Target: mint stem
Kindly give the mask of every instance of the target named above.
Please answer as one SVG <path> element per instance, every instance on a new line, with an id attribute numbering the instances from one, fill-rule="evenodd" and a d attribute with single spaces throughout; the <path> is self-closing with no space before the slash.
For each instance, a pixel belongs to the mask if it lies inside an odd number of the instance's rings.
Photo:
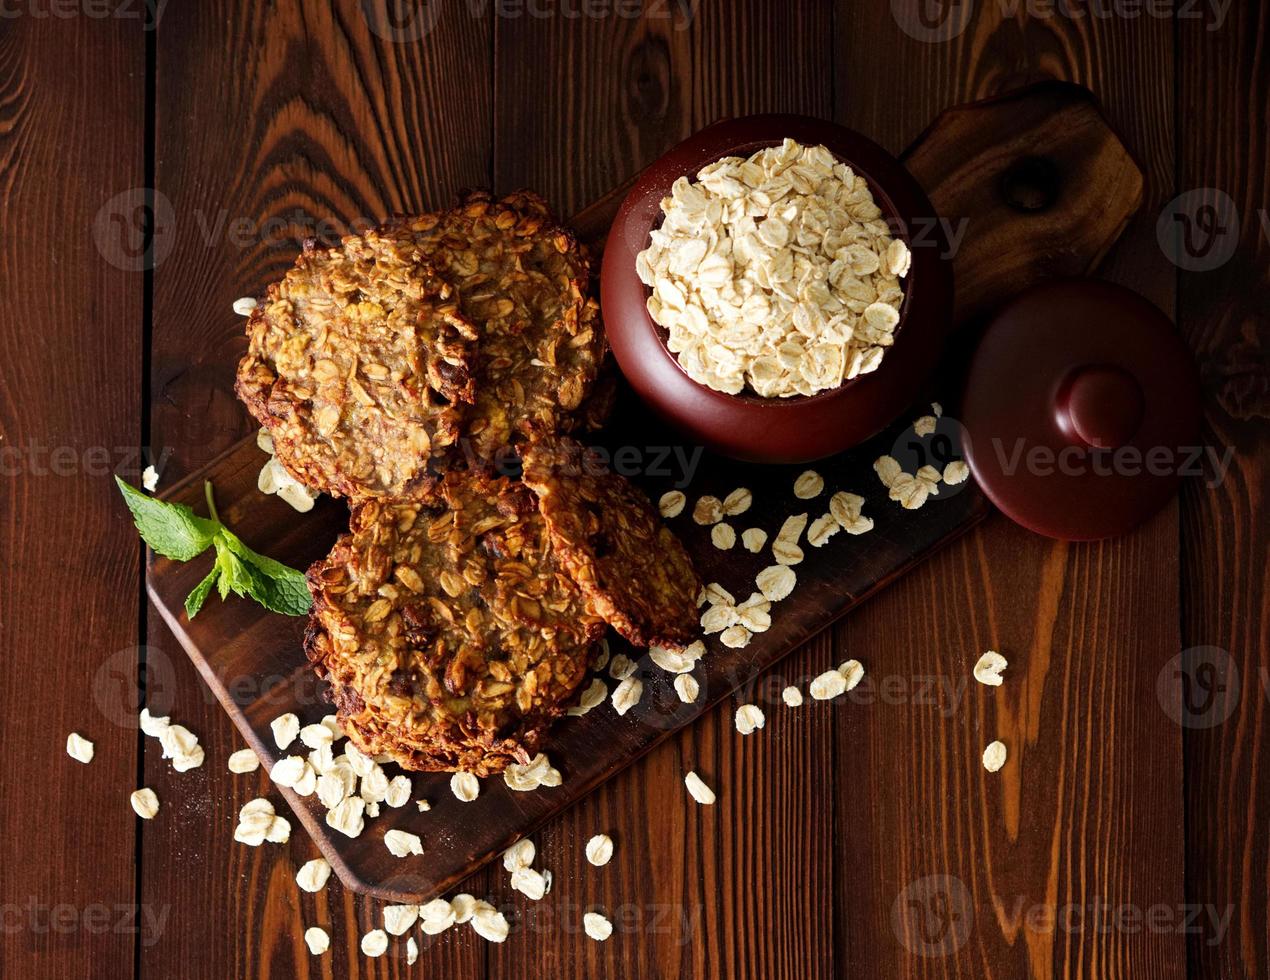
<path id="1" fill-rule="evenodd" d="M 214 500 L 213 493 L 213 488 L 210 480 L 206 480 L 204 485 L 205 493 L 205 497 L 209 511 L 209 516 L 219 524 L 220 522 Z"/>

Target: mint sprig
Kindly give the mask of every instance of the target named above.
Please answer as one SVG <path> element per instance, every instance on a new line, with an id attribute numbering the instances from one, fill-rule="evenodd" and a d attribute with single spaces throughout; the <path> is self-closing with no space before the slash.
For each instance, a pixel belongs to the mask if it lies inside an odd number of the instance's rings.
<path id="1" fill-rule="evenodd" d="M 292 616 L 307 615 L 311 606 L 311 599 L 303 573 L 252 550 L 218 519 L 210 481 L 204 485 L 210 517 L 200 517 L 187 505 L 154 499 L 116 477 L 116 481 L 142 538 L 156 553 L 178 561 L 187 561 L 203 553 L 210 547 L 215 549 L 216 559 L 211 570 L 184 601 L 189 619 L 195 618 L 214 587 L 225 601 L 230 593 L 251 598 L 270 611 Z"/>

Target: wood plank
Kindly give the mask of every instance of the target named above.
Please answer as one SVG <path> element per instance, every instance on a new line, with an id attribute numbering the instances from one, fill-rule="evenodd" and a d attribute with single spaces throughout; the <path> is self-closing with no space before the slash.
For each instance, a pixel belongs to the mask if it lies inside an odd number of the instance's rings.
<path id="1" fill-rule="evenodd" d="M 1178 645 L 1176 597 L 1166 583 L 1177 570 L 1176 507 L 1122 540 L 1075 547 L 1044 541 L 996 517 L 841 626 L 839 639 L 883 681 L 891 677 L 898 703 L 852 706 L 838 715 L 838 767 L 849 759 L 858 777 L 836 782 L 836 837 L 842 841 L 834 933 L 840 962 L 851 975 L 878 977 L 1175 977 L 1184 972 L 1180 932 L 1091 926 L 1087 909 L 1098 899 L 1143 913 L 1157 903 L 1181 916 L 1180 743 L 1154 697 L 1155 675 Z M 897 149 L 942 105 L 1001 93 L 1021 81 L 1054 76 L 1090 86 L 1148 174 L 1144 209 L 1103 269 L 1172 312 L 1172 275 L 1151 241 L 1155 210 L 1172 181 L 1171 24 L 1156 19 L 1013 17 L 996 5 L 947 5 L 945 27 L 965 27 L 948 41 L 929 38 L 915 17 L 922 4 L 868 5 L 839 2 L 837 9 L 838 118 Z M 967 678 L 976 657 L 986 648 L 1000 649 L 1011 662 L 1003 688 L 986 690 Z M 978 756 L 994 737 L 1008 743 L 1011 761 L 995 776 L 983 771 Z M 1069 902 L 1087 910 L 1079 926 L 1069 929 L 1049 924 Z M 909 704 L 933 682 L 933 703 Z M 904 80 L 881 89 L 878 78 Z"/>
<path id="2" fill-rule="evenodd" d="M 4 917 L 0 972 L 6 977 L 132 975 L 135 945 L 172 940 L 164 902 L 135 906 L 135 818 L 127 800 L 137 777 L 137 739 L 132 695 L 136 674 L 139 549 L 110 477 L 113 469 L 139 480 L 137 411 L 140 403 L 146 229 L 144 211 L 145 38 L 137 21 L 40 17 L 19 6 L 6 10 L 0 45 L 0 269 L 6 299 L 0 314 L 0 356 L 5 368 L 0 404 L 0 684 L 7 698 L 0 720 L 0 783 L 9 802 L 0 816 L 0 904 Z M 95 743 L 95 759 L 86 766 L 69 758 L 62 747 L 73 730 Z M 39 796 L 39 813 L 15 803 L 25 791 Z"/>
<path id="3" fill-rule="evenodd" d="M 1187 901 L 1205 909 L 1203 928 L 1188 937 L 1188 959 L 1193 977 L 1270 977 L 1270 896 L 1265 885 L 1270 874 L 1270 778 L 1264 758 L 1270 735 L 1270 683 L 1266 655 L 1270 645 L 1270 601 L 1266 565 L 1270 534 L 1265 516 L 1270 483 L 1270 450 L 1266 422 L 1270 409 L 1266 375 L 1267 256 L 1270 252 L 1270 141 L 1266 126 L 1270 72 L 1264 52 L 1270 13 L 1265 4 L 1235 4 L 1222 24 L 1206 19 L 1179 19 L 1179 79 L 1180 157 L 1175 199 L 1157 213 L 1168 229 L 1166 249 L 1180 260 L 1179 322 L 1200 363 L 1207 417 L 1201 441 L 1219 455 L 1235 453 L 1222 480 L 1210 464 L 1205 482 L 1190 480 L 1182 497 L 1182 631 L 1184 690 L 1176 690 L 1185 746 L 1186 775 Z M 1228 196 L 1238 218 L 1221 206 L 1211 223 L 1203 208 L 1220 205 L 1214 190 Z M 1226 915 L 1230 922 L 1222 929 L 1213 920 Z"/>
<path id="4" fill-rule="evenodd" d="M 446 205 L 462 187 L 486 184 L 490 166 L 490 19 L 466 15 L 413 21 L 385 16 L 398 5 L 346 0 L 328 5 L 290 0 L 268 4 L 219 0 L 170 6 L 158 32 L 156 182 L 176 217 L 174 240 L 154 279 L 152 442 L 173 450 L 163 484 L 190 473 L 253 429 L 232 391 L 233 370 L 244 346 L 243 323 L 229 308 L 236 297 L 258 293 L 289 266 L 304 236 L 329 236 L 399 211 Z M 295 868 L 318 853 L 298 825 L 289 846 L 253 849 L 231 842 L 237 808 L 256 795 L 269 795 L 285 810 L 264 775 L 230 776 L 224 759 L 243 742 L 171 634 L 152 611 L 148 632 L 153 655 L 166 665 L 159 706 L 196 732 L 206 746 L 207 763 L 195 773 L 174 776 L 149 741 L 146 770 L 174 818 L 146 827 L 143 895 L 171 907 L 171 929 L 182 941 L 141 950 L 144 976 L 383 976 L 405 972 L 400 949 L 376 962 L 360 955 L 359 936 L 380 924 L 379 906 L 346 894 L 335 881 L 316 897 L 299 892 L 292 879 Z M 429 943 L 419 964 L 438 976 L 479 975 L 484 955 L 478 943 Z M 332 953 L 313 959 L 300 939 L 305 927 L 321 923 L 332 935 Z"/>
<path id="5" fill-rule="evenodd" d="M 822 770 L 829 762 L 825 740 L 754 737 L 739 745 L 729 699 L 536 834 L 543 863 L 557 874 L 553 892 L 529 914 L 544 925 L 534 941 L 491 951 L 490 974 L 499 977 L 573 976 L 682 977 L 815 977 L 832 975 L 832 965 L 819 938 L 829 930 L 829 911 L 816 899 L 828 886 L 830 799 L 806 785 L 805 773 Z M 643 18 L 628 22 L 546 20 L 498 27 L 495 176 L 499 186 L 535 185 L 566 214 L 598 198 L 694 131 L 720 118 L 759 111 L 790 111 L 825 116 L 831 111 L 828 8 L 821 4 L 742 3 L 645 4 Z M 721 792 L 715 808 L 698 807 L 686 798 L 681 778 L 695 767 Z M 581 854 L 588 837 L 602 831 L 612 835 L 617 847 L 611 864 L 597 870 Z M 581 915 L 595 909 L 610 916 L 615 933 L 603 944 L 589 941 L 580 932 Z M 804 674 L 823 647 L 817 644 L 789 657 L 782 668 Z M 541 90 L 563 87 L 573 95 L 566 100 L 539 97 Z"/>

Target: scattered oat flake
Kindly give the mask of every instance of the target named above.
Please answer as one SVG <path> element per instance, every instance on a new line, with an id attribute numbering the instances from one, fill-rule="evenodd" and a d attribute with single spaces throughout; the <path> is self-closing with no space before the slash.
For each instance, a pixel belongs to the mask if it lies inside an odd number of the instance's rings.
<path id="1" fill-rule="evenodd" d="M 791 594 L 796 583 L 796 575 L 792 568 L 782 564 L 776 564 L 768 567 L 759 572 L 756 578 L 756 584 L 759 590 L 766 599 L 773 602 L 783 600 Z"/>
<path id="2" fill-rule="evenodd" d="M 943 408 L 940 402 L 932 402 L 931 405 L 932 413 L 938 418 L 943 417 Z"/>
<path id="3" fill-rule="evenodd" d="M 798 476 L 794 484 L 794 495 L 799 499 L 812 499 L 822 493 L 824 488 L 824 481 L 820 474 L 813 470 L 807 470 Z"/>
<path id="4" fill-rule="evenodd" d="M 381 929 L 374 929 L 363 936 L 360 945 L 361 950 L 364 955 L 372 958 L 376 958 L 383 955 L 388 947 L 388 938 L 386 932 Z"/>
<path id="5" fill-rule="evenodd" d="M 686 497 L 681 491 L 673 490 L 662 495 L 659 501 L 659 511 L 662 517 L 668 519 L 676 517 L 683 512 L 686 502 Z"/>
<path id="6" fill-rule="evenodd" d="M 690 674 L 681 674 L 675 677 L 674 686 L 675 690 L 680 700 L 685 703 L 694 703 L 699 695 L 699 685 L 696 679 Z"/>
<path id="7" fill-rule="evenodd" d="M 858 660 L 852 659 L 839 665 L 838 670 L 843 677 L 846 683 L 845 691 L 849 692 L 855 689 L 863 678 L 865 674 L 865 670 L 862 664 Z"/>
<path id="8" fill-rule="evenodd" d="M 1000 740 L 992 742 L 985 748 L 982 759 L 984 768 L 989 772 L 997 772 L 1004 766 L 1007 755 L 1007 748 Z"/>
<path id="9" fill-rule="evenodd" d="M 735 599 L 731 593 L 720 585 L 718 582 L 706 584 L 703 589 L 705 601 L 713 605 L 735 605 Z"/>
<path id="10" fill-rule="evenodd" d="M 514 869 L 511 876 L 511 887 L 533 901 L 539 901 L 544 897 L 549 889 L 550 883 L 549 875 L 528 867 Z"/>
<path id="11" fill-rule="evenodd" d="M 331 745 L 333 741 L 333 734 L 328 727 L 320 723 L 317 723 L 300 728 L 299 736 L 302 743 L 311 749 L 318 749 L 322 747 Z"/>
<path id="12" fill-rule="evenodd" d="M 946 465 L 942 474 L 943 483 L 950 485 L 958 485 L 966 481 L 970 475 L 970 471 L 967 463 L 962 460 L 954 460 Z"/>
<path id="13" fill-rule="evenodd" d="M 159 801 L 153 790 L 149 788 L 142 788 L 133 792 L 130 796 L 130 803 L 135 813 L 144 820 L 153 819 L 160 807 Z"/>
<path id="14" fill-rule="evenodd" d="M 260 760 L 252 748 L 245 748 L 234 752 L 228 757 L 227 764 L 228 769 L 231 773 L 242 774 L 253 772 L 259 768 Z"/>
<path id="15" fill-rule="evenodd" d="M 999 686 L 1003 683 L 1002 672 L 1009 666 L 1006 660 L 999 652 L 988 650 L 980 657 L 973 670 L 973 676 L 977 682 L 990 686 Z"/>
<path id="16" fill-rule="evenodd" d="M 342 801 L 327 813 L 326 818 L 327 825 L 349 837 L 355 838 L 361 834 L 364 828 L 365 801 L 358 797 L 350 796 Z"/>
<path id="17" fill-rule="evenodd" d="M 388 850 L 395 856 L 400 858 L 412 855 L 418 855 L 423 853 L 422 841 L 418 835 L 397 829 L 386 831 L 384 838 L 384 843 Z"/>
<path id="18" fill-rule="evenodd" d="M 723 515 L 723 504 L 716 496 L 701 496 L 694 507 L 693 519 L 697 524 L 705 526 L 712 525 L 721 520 Z"/>
<path id="19" fill-rule="evenodd" d="M 145 735 L 156 738 L 160 738 L 162 734 L 170 725 L 170 716 L 156 717 L 151 714 L 148 708 L 142 708 L 139 716 L 140 720 L 140 728 Z"/>
<path id="20" fill-rule="evenodd" d="M 682 650 L 675 650 L 655 645 L 649 648 L 649 655 L 654 664 L 661 669 L 670 673 L 681 674 L 691 671 L 700 657 L 704 654 L 704 645 L 701 641 L 697 641 Z"/>
<path id="21" fill-rule="evenodd" d="M 527 837 L 517 841 L 506 849 L 502 854 L 504 867 L 508 872 L 531 866 L 536 856 L 536 848 L 532 840 Z"/>
<path id="22" fill-rule="evenodd" d="M 594 866 L 604 866 L 611 860 L 614 849 L 613 840 L 607 834 L 597 834 L 590 838 L 585 847 L 585 854 L 588 862 Z"/>
<path id="23" fill-rule="evenodd" d="M 384 929 L 393 936 L 401 936 L 416 924 L 419 917 L 419 907 L 415 905 L 388 905 L 383 908 Z"/>
<path id="24" fill-rule="evenodd" d="M 464 924 L 470 921 L 477 908 L 477 900 L 471 895 L 467 893 L 459 893 L 449 902 L 457 924 Z M 423 913 L 427 912 L 429 906 L 424 906 Z"/>
<path id="25" fill-rule="evenodd" d="M 737 649 L 746 647 L 752 638 L 751 632 L 742 625 L 737 624 L 729 627 L 721 632 L 719 638 L 721 643 L 728 648 Z"/>
<path id="26" fill-rule="evenodd" d="M 154 492 L 157 488 L 159 477 L 158 473 L 153 465 L 147 465 L 142 472 L 142 485 L 145 490 L 149 492 Z"/>
<path id="27" fill-rule="evenodd" d="M 786 518 L 776 536 L 777 541 L 797 544 L 808 522 L 808 513 L 802 513 Z"/>
<path id="28" fill-rule="evenodd" d="M 815 700 L 830 700 L 839 696 L 847 690 L 847 680 L 839 670 L 829 670 L 819 675 L 810 682 L 809 692 Z"/>
<path id="29" fill-rule="evenodd" d="M 395 808 L 403 807 L 409 802 L 412 789 L 410 778 L 401 774 L 390 779 L 384 799 L 388 806 Z"/>
<path id="30" fill-rule="evenodd" d="M 752 492 L 746 488 L 737 488 L 727 495 L 722 502 L 723 511 L 726 516 L 738 516 L 749 510 L 752 504 Z"/>
<path id="31" fill-rule="evenodd" d="M 320 955 L 329 950 L 330 942 L 328 933 L 320 927 L 313 926 L 307 929 L 304 934 L 304 940 L 309 950 L 312 955 Z"/>
<path id="32" fill-rule="evenodd" d="M 720 522 L 712 527 L 711 534 L 711 539 L 714 546 L 721 550 L 729 550 L 734 547 L 737 537 L 735 530 L 730 524 Z"/>
<path id="33" fill-rule="evenodd" d="M 715 794 L 701 779 L 694 771 L 690 771 L 685 777 L 685 784 L 688 791 L 695 801 L 703 805 L 712 805 L 716 800 Z"/>
<path id="34" fill-rule="evenodd" d="M 612 678 L 616 680 L 623 680 L 630 676 L 635 672 L 637 664 L 624 654 L 620 653 L 612 657 L 609 666 L 609 673 Z"/>
<path id="35" fill-rule="evenodd" d="M 784 688 L 782 692 L 782 698 L 785 704 L 790 707 L 796 707 L 803 704 L 803 695 L 798 687 L 791 685 Z"/>
<path id="36" fill-rule="evenodd" d="M 94 744 L 77 733 L 72 732 L 67 738 L 66 745 L 66 752 L 73 759 L 84 764 L 90 763 L 94 755 Z"/>
<path id="37" fill-rule="evenodd" d="M 763 712 L 756 704 L 744 704 L 737 709 L 734 720 L 735 726 L 738 732 L 743 735 L 748 735 L 765 726 L 765 716 Z"/>
<path id="38" fill-rule="evenodd" d="M 593 912 L 588 912 L 583 915 L 584 930 L 587 936 L 596 941 L 605 941 L 611 936 L 613 928 L 611 922 L 603 915 Z"/>
<path id="39" fill-rule="evenodd" d="M 297 885 L 306 892 L 317 893 L 326 885 L 331 873 L 331 865 L 323 858 L 316 858 L 305 863 L 297 872 L 295 878 Z"/>
<path id="40" fill-rule="evenodd" d="M 752 553 L 757 553 L 761 551 L 767 540 L 767 532 L 759 528 L 750 528 L 742 532 L 741 538 L 742 543 L 746 550 Z"/>
<path id="41" fill-rule="evenodd" d="M 834 534 L 840 530 L 841 526 L 832 513 L 826 513 L 812 522 L 808 530 L 807 540 L 810 545 L 818 548 L 824 546 Z"/>
<path id="42" fill-rule="evenodd" d="M 234 313 L 240 316 L 248 316 L 257 308 L 257 300 L 252 297 L 243 297 L 235 300 L 232 306 Z"/>
<path id="43" fill-rule="evenodd" d="M 873 464 L 873 468 L 883 485 L 890 489 L 902 473 L 902 469 L 897 461 L 889 455 L 885 455 L 878 458 Z"/>
<path id="44" fill-rule="evenodd" d="M 419 950 L 417 942 L 414 937 L 409 937 L 406 944 L 407 952 L 407 965 L 412 966 L 417 962 L 419 954 Z"/>
<path id="45" fill-rule="evenodd" d="M 462 802 L 473 802 L 480 794 L 480 784 L 478 778 L 470 772 L 455 772 L 450 779 L 450 787 L 454 796 Z"/>
<path id="46" fill-rule="evenodd" d="M 300 733 L 300 723 L 298 717 L 293 713 L 286 713 L 274 719 L 270 724 L 278 748 L 286 750 Z"/>
<path id="47" fill-rule="evenodd" d="M 415 802 L 419 812 L 426 812 L 430 811 L 431 807 L 430 801 L 426 799 L 421 799 Z"/>
<path id="48" fill-rule="evenodd" d="M 470 920 L 473 930 L 483 938 L 490 942 L 501 943 L 507 939 L 509 932 L 509 925 L 504 915 L 487 902 L 478 900 Z"/>
<path id="49" fill-rule="evenodd" d="M 582 716 L 603 702 L 608 697 L 608 690 L 604 681 L 598 677 L 592 679 L 591 684 L 582 692 L 578 705 L 568 708 L 567 713 L 571 716 Z"/>
<path id="50" fill-rule="evenodd" d="M 937 425 L 937 418 L 933 415 L 924 415 L 915 420 L 913 424 L 913 429 L 916 436 L 923 438 L 934 433 Z"/>
<path id="51" fill-rule="evenodd" d="M 639 703 L 643 692 L 643 683 L 638 677 L 630 676 L 621 681 L 612 693 L 612 704 L 618 715 L 623 716 L 634 706 Z"/>
<path id="52" fill-rule="evenodd" d="M 458 914 L 458 905 L 461 899 L 472 901 L 471 895 L 458 895 L 452 903 L 442 898 L 437 898 L 421 906 L 419 910 L 422 931 L 428 935 L 440 934 L 458 922 L 465 922 L 471 917 L 471 908 L 467 910 L 466 917 L 460 918 Z"/>

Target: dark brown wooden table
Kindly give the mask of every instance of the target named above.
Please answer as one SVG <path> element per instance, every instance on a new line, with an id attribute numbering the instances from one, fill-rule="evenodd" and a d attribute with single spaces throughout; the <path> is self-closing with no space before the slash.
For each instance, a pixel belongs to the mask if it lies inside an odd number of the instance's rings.
<path id="1" fill-rule="evenodd" d="M 698 0 L 496 0 L 413 3 L 221 0 L 164 4 L 156 21 L 139 0 L 12 0 L 0 9 L 0 462 L 0 695 L 0 977 L 44 977 L 936 977 L 1248 978 L 1270 976 L 1270 815 L 1267 561 L 1270 121 L 1270 16 L 1264 3 L 1046 5 L 984 0 L 919 12 L 906 0 L 824 3 Z M 299 831 L 285 847 L 244 848 L 230 839 L 237 806 L 269 789 L 266 776 L 230 777 L 223 760 L 241 742 L 168 631 L 142 600 L 141 551 L 108 474 L 139 480 L 138 445 L 166 458 L 165 483 L 198 467 L 250 430 L 230 387 L 242 330 L 229 305 L 279 275 L 306 234 L 338 232 L 392 212 L 445 205 L 462 186 L 537 187 L 566 215 L 596 198 L 689 133 L 722 116 L 777 109 L 834 118 L 899 151 L 944 107 L 1052 76 L 1088 85 L 1147 172 L 1146 204 L 1103 268 L 1174 315 L 1203 368 L 1207 445 L 1234 455 L 1216 487 L 1192 479 L 1177 502 L 1127 538 L 1080 546 L 1040 539 L 996 517 L 781 665 L 766 694 L 853 655 L 877 685 L 825 711 L 771 709 L 767 731 L 742 740 L 726 707 L 678 735 L 536 836 L 556 887 L 540 904 L 513 893 L 501 867 L 476 874 L 466 888 L 516 912 L 514 936 L 495 947 L 462 928 L 425 943 L 419 965 L 364 958 L 356 947 L 380 912 L 332 884 L 317 897 L 298 892 L 292 874 L 315 850 Z M 207 746 L 205 767 L 179 776 L 135 728 L 139 679 Z M 968 666 L 988 647 L 1010 658 L 1007 685 L 988 698 L 967 681 Z M 707 770 L 721 795 L 713 809 L 684 804 L 685 762 Z M 139 784 L 154 786 L 165 806 L 158 820 L 139 826 L 126 797 Z M 590 868 L 581 844 L 602 829 L 618 842 L 611 866 Z M 580 934 L 582 911 L 607 909 L 616 931 L 601 945 Z M 989 777 L 978 754 L 996 736 L 1012 748 L 1007 769 Z M 68 760 L 62 742 L 75 729 L 97 743 L 90 767 Z M 300 936 L 311 923 L 330 929 L 332 952 L 311 958 Z"/>

